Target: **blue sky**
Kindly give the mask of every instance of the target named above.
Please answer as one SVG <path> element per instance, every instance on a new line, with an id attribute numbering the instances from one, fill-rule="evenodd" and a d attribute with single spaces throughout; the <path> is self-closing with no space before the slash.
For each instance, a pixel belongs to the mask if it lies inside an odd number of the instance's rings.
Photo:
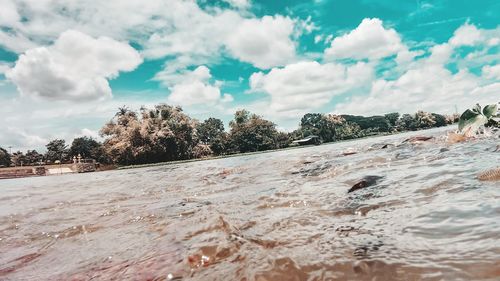
<path id="1" fill-rule="evenodd" d="M 444 113 L 460 111 L 477 102 L 490 103 L 498 102 L 500 95 L 500 19 L 500 2 L 495 0 L 466 1 L 462 0 L 409 1 L 369 0 L 253 1 L 246 0 L 192 1 L 170 0 L 47 1 L 27 0 L 0 0 L 0 113 L 4 120 L 0 134 L 0 146 L 24 150 L 30 148 L 41 149 L 52 138 L 70 139 L 84 135 L 98 137 L 98 131 L 113 115 L 117 108 L 124 105 L 134 109 L 162 102 L 182 106 L 187 113 L 200 120 L 211 116 L 223 119 L 227 123 L 236 109 L 246 108 L 271 120 L 284 130 L 294 129 L 303 114 L 309 112 L 342 113 L 369 115 L 396 111 L 406 113 L 422 110 Z"/>

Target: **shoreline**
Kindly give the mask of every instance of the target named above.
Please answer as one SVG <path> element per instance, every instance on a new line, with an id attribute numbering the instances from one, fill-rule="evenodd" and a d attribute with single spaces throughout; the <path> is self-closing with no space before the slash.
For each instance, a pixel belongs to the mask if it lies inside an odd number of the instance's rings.
<path id="1" fill-rule="evenodd" d="M 416 133 L 436 129 L 442 129 L 454 126 L 457 124 L 453 124 L 447 126 L 431 128 L 422 130 L 397 132 L 391 133 L 384 133 L 358 138 L 337 141 L 325 143 L 318 145 L 310 144 L 312 145 L 294 146 L 269 150 L 223 155 L 209 157 L 180 160 L 168 161 L 155 163 L 131 165 L 122 166 L 116 165 L 104 165 L 103 169 L 96 170 L 95 172 L 100 172 L 114 170 L 125 170 L 130 169 L 154 167 L 174 165 L 194 162 L 203 161 L 216 160 L 237 157 L 257 155 L 266 153 L 270 153 L 305 148 L 316 146 L 335 145 L 333 144 L 345 143 L 368 139 L 374 139 L 387 136 L 393 136 L 412 132 Z M 5 171 L 17 171 L 32 169 L 37 166 L 24 166 L 22 167 L 14 167 L 0 168 L 0 180 L 17 179 L 22 178 L 52 176 L 50 175 L 20 174 L 16 173 L 12 175 L 8 173 L 1 173 Z M 63 168 L 71 164 L 62 164 Z M 61 168 L 58 164 L 56 168 Z M 54 165 L 46 165 L 49 167 Z"/>
<path id="2" fill-rule="evenodd" d="M 198 158 L 182 160 L 169 161 L 154 163 L 146 164 L 142 164 L 122 166 L 118 166 L 115 170 L 122 170 L 138 168 L 143 168 L 160 166 L 164 166 L 187 163 L 193 162 L 215 160 L 235 157 L 256 155 L 261 154 L 283 151 L 297 149 L 307 148 L 317 146 L 321 146 L 337 144 L 369 139 L 373 139 L 381 137 L 390 136 L 400 135 L 401 134 L 414 132 L 414 133 L 436 129 L 443 129 L 449 127 L 456 126 L 456 124 L 446 126 L 430 128 L 421 130 L 411 131 L 407 131 L 374 135 L 357 138 L 325 143 L 318 145 L 310 144 L 312 145 L 295 146 L 277 149 L 268 150 L 233 154 L 216 156 L 212 157 Z"/>

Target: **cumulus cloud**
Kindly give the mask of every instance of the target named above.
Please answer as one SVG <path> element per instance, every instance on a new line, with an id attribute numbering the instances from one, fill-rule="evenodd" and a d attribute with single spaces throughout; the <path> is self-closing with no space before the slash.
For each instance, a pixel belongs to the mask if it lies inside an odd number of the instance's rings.
<path id="1" fill-rule="evenodd" d="M 294 21 L 287 17 L 279 16 L 272 17 L 270 16 L 265 16 L 260 19 L 244 19 L 233 32 L 229 36 L 227 40 L 227 46 L 230 52 L 237 58 L 243 61 L 251 63 L 260 68 L 269 68 L 275 66 L 281 66 L 292 60 L 295 56 L 295 47 L 294 42 L 290 39 L 294 29 Z"/>
<path id="2" fill-rule="evenodd" d="M 243 9 L 249 8 L 251 5 L 250 0 L 223 0 L 232 6 L 236 8 Z"/>
<path id="3" fill-rule="evenodd" d="M 350 66 L 334 63 L 321 64 L 315 61 L 306 61 L 290 64 L 282 68 L 273 68 L 269 73 L 265 74 L 261 72 L 255 73 L 250 77 L 250 87 L 253 92 L 264 92 L 270 96 L 270 109 L 280 115 L 295 115 L 307 112 L 318 108 L 326 104 L 331 101 L 332 97 L 363 86 L 371 81 L 373 74 L 373 70 L 371 65 L 364 63 L 360 63 Z"/>
<path id="4" fill-rule="evenodd" d="M 481 40 L 482 35 L 481 34 L 480 30 L 475 27 L 477 26 L 470 24 L 466 23 L 460 27 L 454 32 L 454 36 L 449 40 L 449 43 L 453 46 L 462 46 L 473 45 Z"/>
<path id="5" fill-rule="evenodd" d="M 20 21 L 20 16 L 17 11 L 17 8 L 13 1 L 9 0 L 0 0 L 0 7 L 2 7 L 2 9 L 0 9 L 0 25 L 5 26 L 13 27 L 16 23 Z"/>
<path id="6" fill-rule="evenodd" d="M 25 129 L 11 126 L 7 126 L 3 128 L 3 134 L 0 134 L 0 142 L 3 145 L 9 146 L 12 148 L 12 152 L 19 151 L 25 151 L 29 149 L 37 148 L 38 149 L 43 148 L 44 145 L 48 143 L 47 139 L 32 133 L 27 132 Z M 3 148 L 8 149 L 4 146 Z"/>
<path id="7" fill-rule="evenodd" d="M 227 0 L 232 6 L 240 9 L 223 9 L 215 7 L 201 8 L 196 1 L 170 0 L 129 1 L 114 0 L 102 1 L 85 0 L 79 1 L 68 0 L 52 1 L 28 1 L 21 4 L 8 0 L 0 0 L 8 4 L 2 6 L 0 21 L 0 34 L 0 45 L 19 53 L 52 42 L 63 32 L 68 29 L 76 29 L 95 37 L 105 36 L 122 41 L 131 41 L 140 45 L 142 54 L 147 58 L 162 58 L 172 56 L 190 57 L 195 64 L 207 63 L 223 56 L 223 50 L 228 49 L 235 57 L 258 67 L 272 67 L 288 62 L 295 54 L 295 46 L 290 38 L 295 29 L 309 29 L 314 25 L 309 21 L 292 20 L 288 17 L 278 16 L 266 16 L 260 19 L 242 8 L 250 6 L 250 0 Z M 50 21 L 46 20 L 50 14 Z M 253 36 L 251 40 L 246 36 Z"/>
<path id="8" fill-rule="evenodd" d="M 444 113 L 455 113 L 455 106 L 462 110 L 476 103 L 490 103 L 498 102 L 498 91 L 500 87 L 500 83 L 494 81 L 500 79 L 500 69 L 496 65 L 483 67 L 481 76 L 472 73 L 465 67 L 461 68 L 456 73 L 449 70 L 445 65 L 450 62 L 456 47 L 465 45 L 478 44 L 479 40 L 485 44 L 489 39 L 477 35 L 477 33 L 489 33 L 479 30 L 467 23 L 456 30 L 454 34 L 447 42 L 433 46 L 430 50 L 430 55 L 420 60 L 413 62 L 405 72 L 398 78 L 394 80 L 379 79 L 374 81 L 368 96 L 356 96 L 336 106 L 334 111 L 356 114 L 381 114 L 393 111 L 403 112 L 407 113 L 422 110 Z"/>
<path id="9" fill-rule="evenodd" d="M 0 74 L 5 74 L 10 68 L 11 67 L 9 63 L 4 62 L 0 61 Z"/>
<path id="10" fill-rule="evenodd" d="M 92 130 L 87 128 L 83 128 L 79 133 L 74 135 L 73 139 L 79 137 L 90 137 L 95 140 L 100 141 L 104 140 L 103 139 L 99 134 L 100 133 L 96 130 Z"/>
<path id="11" fill-rule="evenodd" d="M 325 49 L 325 57 L 331 59 L 344 59 L 348 58 L 359 59 L 378 59 L 390 56 L 406 49 L 406 48 L 402 43 L 399 34 L 393 29 L 386 29 L 380 19 L 374 18 L 372 19 L 364 19 L 357 28 L 342 36 L 334 38 L 329 48 Z"/>
<path id="12" fill-rule="evenodd" d="M 209 105 L 213 106 L 222 103 L 231 102 L 233 99 L 231 95 L 227 94 L 222 95 L 218 83 L 210 83 L 211 76 L 210 71 L 206 66 L 200 66 L 193 71 L 188 73 L 185 73 L 183 81 L 176 84 L 170 88 L 171 93 L 168 98 L 168 102 L 178 105 L 188 106 L 197 105 Z"/>
<path id="13" fill-rule="evenodd" d="M 120 71 L 132 71 L 142 62 L 142 58 L 136 50 L 127 44 L 105 37 L 93 38 L 78 31 L 70 30 L 61 34 L 52 46 L 34 48 L 21 55 L 13 68 L 6 71 L 6 77 L 14 83 L 22 95 L 58 100 L 89 100 L 110 97 L 112 93 L 107 80 L 117 77 Z"/>
<path id="14" fill-rule="evenodd" d="M 482 73 L 485 78 L 489 79 L 493 79 L 500 80 L 500 65 L 495 65 L 493 66 L 487 65 L 482 68 Z"/>

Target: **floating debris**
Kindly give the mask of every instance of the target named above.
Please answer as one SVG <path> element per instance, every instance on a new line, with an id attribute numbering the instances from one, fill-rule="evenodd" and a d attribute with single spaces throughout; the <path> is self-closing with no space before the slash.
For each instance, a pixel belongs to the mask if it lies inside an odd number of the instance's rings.
<path id="1" fill-rule="evenodd" d="M 498 167 L 496 168 L 482 172 L 483 173 L 478 174 L 477 178 L 482 181 L 495 181 L 500 180 L 500 167 Z"/>
<path id="2" fill-rule="evenodd" d="M 467 140 L 469 138 L 466 135 L 457 133 L 449 133 L 447 136 L 447 142 L 450 143 L 457 143 L 462 142 Z"/>
<path id="3" fill-rule="evenodd" d="M 427 141 L 434 138 L 435 137 L 421 136 L 414 136 L 416 137 L 412 137 L 407 139 L 402 142 L 404 143 L 408 142 L 412 143 L 415 143 L 425 141 Z"/>

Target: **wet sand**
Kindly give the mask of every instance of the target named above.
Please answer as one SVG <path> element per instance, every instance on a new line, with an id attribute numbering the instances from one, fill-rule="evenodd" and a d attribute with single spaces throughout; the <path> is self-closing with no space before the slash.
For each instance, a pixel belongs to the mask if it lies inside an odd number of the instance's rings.
<path id="1" fill-rule="evenodd" d="M 449 145 L 443 139 L 443 129 L 432 130 L 268 153 L 163 166 L 83 174 L 4 180 L 0 182 L 0 280 L 375 280 L 499 280 L 500 274 L 500 181 L 479 181 L 477 174 L 499 166 L 498 136 Z M 434 140 L 402 142 L 414 135 L 435 135 Z M 347 192 L 368 176 L 375 176 L 358 189 Z"/>

